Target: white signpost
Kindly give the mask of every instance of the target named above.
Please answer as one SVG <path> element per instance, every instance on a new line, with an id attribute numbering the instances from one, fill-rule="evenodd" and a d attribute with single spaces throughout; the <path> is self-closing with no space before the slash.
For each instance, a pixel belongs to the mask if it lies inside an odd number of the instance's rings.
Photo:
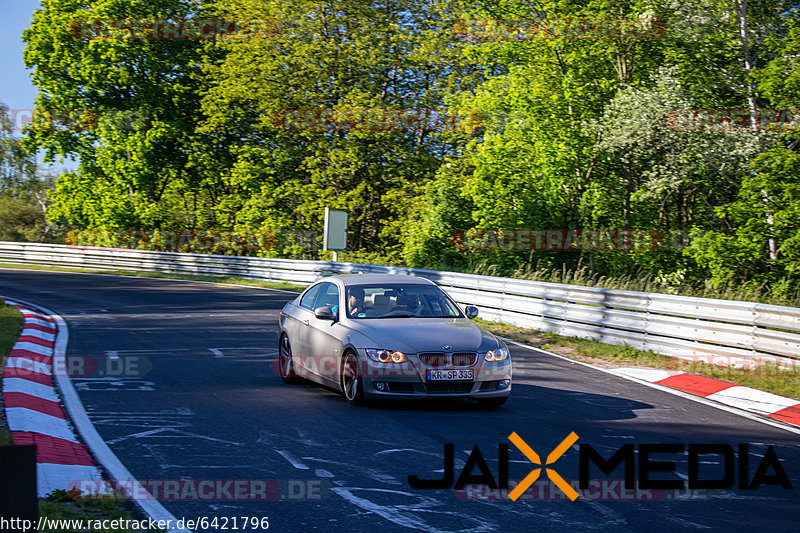
<path id="1" fill-rule="evenodd" d="M 344 210 L 332 209 L 325 206 L 323 245 L 323 251 L 331 250 L 333 254 L 333 261 L 338 261 L 337 250 L 346 250 L 348 212 Z"/>

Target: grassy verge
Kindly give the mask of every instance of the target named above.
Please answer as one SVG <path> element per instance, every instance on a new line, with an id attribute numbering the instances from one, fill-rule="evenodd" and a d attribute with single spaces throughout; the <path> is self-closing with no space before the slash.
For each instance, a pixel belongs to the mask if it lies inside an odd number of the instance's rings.
<path id="1" fill-rule="evenodd" d="M 118 524 L 124 524 L 124 520 L 134 520 L 141 521 L 143 517 L 134 512 L 131 504 L 123 500 L 109 499 L 81 499 L 81 491 L 75 490 L 68 491 L 59 489 L 51 492 L 44 498 L 40 499 L 39 510 L 40 516 L 53 520 L 82 520 L 84 524 L 88 521 L 119 520 Z M 130 529 L 123 527 L 109 527 L 101 530 L 110 533 L 129 533 Z M 110 526 L 113 522 L 105 523 Z"/>
<path id="2" fill-rule="evenodd" d="M 636 366 L 685 371 L 736 384 L 800 400 L 800 364 L 787 369 L 766 363 L 757 369 L 741 369 L 704 363 L 700 361 L 687 361 L 663 355 L 650 351 L 642 351 L 631 347 L 605 344 L 585 339 L 560 336 L 552 333 L 536 331 L 505 324 L 476 319 L 477 323 L 496 334 L 576 360 L 607 368 Z"/>

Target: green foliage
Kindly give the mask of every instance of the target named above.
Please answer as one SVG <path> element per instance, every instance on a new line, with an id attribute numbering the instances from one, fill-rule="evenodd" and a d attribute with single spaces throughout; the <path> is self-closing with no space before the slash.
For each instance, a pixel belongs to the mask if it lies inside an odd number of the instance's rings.
<path id="1" fill-rule="evenodd" d="M 0 241 L 56 241 L 64 232 L 63 225 L 48 222 L 45 215 L 46 209 L 51 203 L 50 194 L 54 187 L 55 179 L 37 168 L 35 159 L 10 132 L 8 108 L 0 102 Z"/>
<path id="2" fill-rule="evenodd" d="M 348 210 L 351 235 L 348 245 L 355 249 L 394 254 L 400 250 L 403 227 L 416 209 L 414 200 L 421 184 L 431 179 L 444 154 L 452 151 L 436 132 L 424 128 L 348 126 L 343 122 L 329 124 L 319 117 L 341 113 L 369 114 L 386 110 L 432 110 L 442 106 L 446 87 L 456 81 L 468 86 L 471 75 L 460 57 L 450 49 L 454 44 L 446 33 L 453 17 L 440 12 L 437 6 L 413 0 L 386 4 L 363 1 L 313 3 L 302 0 L 287 2 L 256 2 L 242 0 L 218 5 L 217 12 L 229 18 L 255 17 L 276 20 L 279 32 L 270 40 L 233 40 L 216 43 L 215 54 L 203 65 L 209 88 L 203 98 L 203 109 L 207 117 L 200 128 L 204 150 L 197 154 L 197 168 L 207 169 L 203 181 L 221 199 L 213 209 L 221 216 L 252 227 L 305 231 L 320 229 L 325 206 Z M 303 248 L 289 245 L 276 251 L 296 256 Z"/>
<path id="3" fill-rule="evenodd" d="M 186 191 L 195 173 L 188 164 L 191 136 L 199 116 L 199 85 L 194 79 L 198 71 L 203 42 L 193 40 L 162 40 L 115 38 L 82 39 L 69 31 L 77 25 L 98 19 L 186 17 L 201 12 L 194 2 L 179 0 L 122 0 L 114 2 L 97 1 L 51 0 L 35 12 L 31 28 L 24 32 L 26 66 L 33 68 L 33 81 L 40 90 L 35 104 L 40 114 L 50 110 L 88 111 L 96 120 L 60 127 L 48 124 L 28 128 L 25 144 L 31 149 L 43 149 L 47 161 L 67 154 L 79 157 L 81 164 L 78 171 L 60 177 L 51 218 L 63 217 L 75 224 L 91 227 L 156 227 L 167 222 L 184 227 L 193 223 L 191 213 L 185 213 L 183 198 L 173 196 L 173 191 Z"/>
<path id="4" fill-rule="evenodd" d="M 37 207 L 20 199 L 0 194 L 0 241 L 38 241 L 43 234 L 46 226 L 43 214 Z"/>
<path id="5" fill-rule="evenodd" d="M 586 283 L 645 280 L 660 290 L 677 293 L 712 291 L 792 300 L 798 289 L 797 131 L 759 130 L 758 125 L 686 131 L 675 127 L 673 114 L 698 109 L 738 109 L 750 112 L 769 106 L 798 107 L 800 35 L 793 3 L 696 0 L 656 4 L 623 0 L 583 3 L 558 0 L 530 4 L 527 0 L 425 1 L 196 0 L 48 0 L 37 13 L 26 35 L 26 61 L 40 90 L 37 108 L 88 110 L 98 119 L 91 128 L 31 128 L 24 143 L 52 157 L 79 156 L 82 167 L 59 177 L 48 217 L 84 228 L 163 230 L 264 230 L 275 236 L 258 255 L 328 259 L 319 250 L 324 207 L 347 209 L 350 218 L 347 259 L 510 275 L 556 277 L 585 271 Z M 459 233 L 471 229 L 644 229 L 693 237 L 686 250 L 548 252 L 525 250 L 470 250 L 458 245 Z M 123 17 L 222 17 L 228 20 L 264 20 L 274 32 L 258 37 L 244 33 L 203 40 L 78 39 L 70 31 L 79 20 Z M 451 127 L 429 128 L 418 122 L 398 124 L 400 114 L 445 109 L 459 120 Z M 25 205 L 1 199 L 12 219 L 33 215 Z M 23 224 L 13 238 L 33 238 L 32 226 Z M 20 148 L 6 142 L 0 155 Z"/>
<path id="6" fill-rule="evenodd" d="M 0 193 L 3 193 L 22 184 L 27 177 L 35 174 L 36 168 L 35 159 L 24 149 L 19 140 L 10 134 L 13 128 L 6 104 L 0 103 Z"/>
<path id="7" fill-rule="evenodd" d="M 11 349 L 18 339 L 19 335 L 22 330 L 23 320 L 23 315 L 15 308 L 4 303 L 0 305 L 0 358 L 4 358 L 9 354 Z"/>

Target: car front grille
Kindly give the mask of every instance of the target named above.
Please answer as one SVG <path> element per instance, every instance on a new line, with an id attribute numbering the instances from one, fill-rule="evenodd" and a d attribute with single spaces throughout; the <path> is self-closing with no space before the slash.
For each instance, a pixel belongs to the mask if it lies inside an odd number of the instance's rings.
<path id="1" fill-rule="evenodd" d="M 471 393 L 474 382 L 470 381 L 468 382 L 426 382 L 425 386 L 427 394 L 444 394 L 467 393 Z"/>
<path id="2" fill-rule="evenodd" d="M 477 354 L 474 352 L 456 352 L 449 356 L 445 353 L 439 352 L 426 352 L 418 354 L 418 356 L 423 365 L 432 368 L 443 368 L 451 365 L 458 367 L 464 367 L 473 366 L 477 361 Z"/>
<path id="3" fill-rule="evenodd" d="M 465 352 L 461 353 L 452 353 L 452 364 L 455 366 L 471 366 L 475 364 L 477 359 L 477 354 L 473 352 Z"/>
<path id="4" fill-rule="evenodd" d="M 445 353 L 431 352 L 433 353 L 422 353 L 418 354 L 420 361 L 426 366 L 434 368 L 445 367 L 449 364 L 447 356 Z"/>
<path id="5" fill-rule="evenodd" d="M 413 383 L 405 382 L 388 382 L 388 386 L 389 392 L 398 393 L 411 393 L 415 392 Z"/>

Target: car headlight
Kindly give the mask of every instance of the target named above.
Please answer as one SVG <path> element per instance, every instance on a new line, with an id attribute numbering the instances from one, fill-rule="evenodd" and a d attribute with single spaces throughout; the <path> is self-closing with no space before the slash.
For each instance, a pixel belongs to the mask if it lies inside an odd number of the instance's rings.
<path id="1" fill-rule="evenodd" d="M 488 351 L 485 356 L 485 361 L 489 362 L 496 361 L 500 361 L 504 360 L 508 358 L 509 354 L 508 348 L 502 346 L 496 349 Z"/>
<path id="2" fill-rule="evenodd" d="M 366 349 L 367 356 L 373 361 L 383 363 L 402 363 L 407 361 L 406 357 L 402 352 L 382 349 Z"/>

